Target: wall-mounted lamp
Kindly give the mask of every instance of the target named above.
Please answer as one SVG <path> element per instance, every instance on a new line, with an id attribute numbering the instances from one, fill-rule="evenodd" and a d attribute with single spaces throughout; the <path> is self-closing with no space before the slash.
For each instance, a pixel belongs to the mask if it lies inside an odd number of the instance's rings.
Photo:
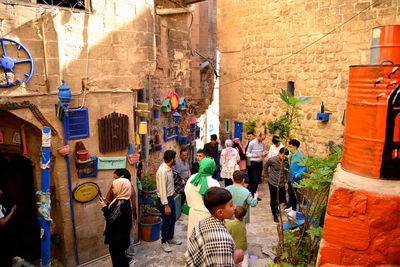
<path id="1" fill-rule="evenodd" d="M 180 119 L 180 115 L 179 112 L 175 111 L 172 116 L 173 116 L 173 117 L 175 121 L 175 123 L 178 123 Z"/>
<path id="2" fill-rule="evenodd" d="M 325 113 L 324 107 L 324 103 L 322 101 L 321 108 L 321 112 L 319 113 L 317 113 L 317 120 L 319 120 L 323 122 L 325 122 L 329 121 L 329 116 L 333 114 L 331 113 Z"/>

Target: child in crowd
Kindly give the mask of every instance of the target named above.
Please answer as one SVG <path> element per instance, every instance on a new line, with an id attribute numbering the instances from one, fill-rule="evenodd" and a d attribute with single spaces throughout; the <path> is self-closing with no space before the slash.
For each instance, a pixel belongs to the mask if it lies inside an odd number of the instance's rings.
<path id="1" fill-rule="evenodd" d="M 254 197 L 252 197 L 251 193 L 248 189 L 244 187 L 244 177 L 243 172 L 239 171 L 235 171 L 233 174 L 233 182 L 234 184 L 227 187 L 226 188 L 232 195 L 233 202 L 235 206 L 243 206 L 246 208 L 247 212 L 245 218 L 245 223 L 249 223 L 250 221 L 250 211 L 249 213 L 250 207 L 255 207 L 258 203 L 257 199 L 259 196 L 258 192 L 255 193 Z"/>
<path id="2" fill-rule="evenodd" d="M 248 258 L 249 256 L 247 252 L 247 234 L 245 222 L 243 220 L 245 216 L 247 211 L 246 207 L 242 206 L 236 206 L 235 213 L 235 220 L 228 221 L 226 225 L 226 227 L 228 231 L 231 235 L 235 241 L 237 250 L 238 249 L 242 249 L 244 252 L 244 258 L 242 263 L 242 267 L 248 267 Z"/>
<path id="3" fill-rule="evenodd" d="M 239 249 L 235 249 L 235 243 L 232 237 L 227 230 L 224 223 L 224 219 L 229 219 L 233 216 L 235 207 L 232 200 L 232 196 L 228 190 L 218 187 L 211 187 L 204 193 L 204 204 L 211 214 L 211 217 L 204 219 L 196 224 L 189 239 L 185 255 L 186 259 L 186 266 L 234 266 L 243 260 L 243 250 Z"/>

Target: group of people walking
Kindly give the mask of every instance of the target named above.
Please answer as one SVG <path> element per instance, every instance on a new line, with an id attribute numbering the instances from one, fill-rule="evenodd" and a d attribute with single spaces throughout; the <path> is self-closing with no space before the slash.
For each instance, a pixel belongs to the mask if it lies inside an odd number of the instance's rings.
<path id="1" fill-rule="evenodd" d="M 265 134 L 259 134 L 256 138 L 253 132 L 247 132 L 248 143 L 244 145 L 239 138 L 225 140 L 223 149 L 219 144 L 216 135 L 212 135 L 210 143 L 205 144 L 204 149 L 198 150 L 194 164 L 189 164 L 188 150 L 182 149 L 177 160 L 175 151 L 167 150 L 163 156 L 163 162 L 159 167 L 156 174 L 157 194 L 157 206 L 162 218 L 161 237 L 161 248 L 165 253 L 173 252 L 173 245 L 181 245 L 183 241 L 175 239 L 176 207 L 174 197 L 175 192 L 181 193 L 189 208 L 189 213 L 187 235 L 187 250 L 185 254 L 187 266 L 234 266 L 242 261 L 242 266 L 248 266 L 248 262 L 246 224 L 250 222 L 250 207 L 256 206 L 261 199 L 257 191 L 262 179 L 263 168 L 268 179 L 271 211 L 275 222 L 278 222 L 278 204 L 287 203 L 286 210 L 289 214 L 297 209 L 297 200 L 298 194 L 292 184 L 299 182 L 305 169 L 300 162 L 301 154 L 299 150 L 300 142 L 292 138 L 289 143 L 290 149 L 284 147 L 277 136 L 273 136 L 272 143 L 267 152 L 265 145 Z M 130 181 L 130 174 L 125 170 L 117 170 L 114 174 L 115 179 L 106 198 L 98 200 L 106 219 L 105 240 L 109 246 L 113 266 L 128 266 L 133 252 L 132 245 L 133 241 L 132 228 L 136 219 L 136 211 L 133 204 L 136 197 Z M 224 189 L 218 180 L 219 177 L 224 179 Z M 290 200 L 286 202 L 286 191 Z"/>

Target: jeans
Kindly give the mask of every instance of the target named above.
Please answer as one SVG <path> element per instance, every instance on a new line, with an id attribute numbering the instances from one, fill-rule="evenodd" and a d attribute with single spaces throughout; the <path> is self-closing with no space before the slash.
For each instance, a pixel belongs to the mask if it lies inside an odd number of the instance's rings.
<path id="1" fill-rule="evenodd" d="M 291 207 L 293 208 L 291 209 L 296 211 L 297 205 L 297 199 L 296 195 L 298 195 L 299 194 L 296 188 L 293 188 L 292 183 L 293 182 L 288 182 L 288 189 L 289 201 L 287 206 Z"/>
<path id="2" fill-rule="evenodd" d="M 262 162 L 259 162 L 251 161 L 251 163 L 250 167 L 248 171 L 249 175 L 249 190 L 253 196 L 255 192 L 257 192 L 259 182 L 261 178 L 262 170 Z"/>
<path id="3" fill-rule="evenodd" d="M 268 183 L 270 194 L 270 205 L 271 211 L 274 217 L 277 216 L 278 212 L 278 198 L 277 200 L 278 194 L 278 188 L 273 185 L 269 183 Z M 282 203 L 286 203 L 286 192 L 284 187 L 280 187 L 279 190 L 279 204 Z"/>
<path id="4" fill-rule="evenodd" d="M 169 240 L 173 239 L 174 235 L 174 230 L 176 219 L 176 213 L 174 197 L 172 196 L 167 198 L 168 200 L 168 204 L 171 210 L 171 214 L 170 215 L 166 215 L 164 209 L 165 211 L 165 208 L 161 201 L 159 197 L 157 197 L 157 205 L 159 210 L 161 214 L 162 219 L 161 236 L 162 236 L 161 243 L 165 243 Z"/>

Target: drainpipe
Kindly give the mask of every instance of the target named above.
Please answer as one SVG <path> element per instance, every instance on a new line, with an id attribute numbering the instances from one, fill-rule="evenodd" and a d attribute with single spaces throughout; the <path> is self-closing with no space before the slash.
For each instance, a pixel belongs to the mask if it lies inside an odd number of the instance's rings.
<path id="1" fill-rule="evenodd" d="M 45 197 L 46 196 L 45 200 L 43 198 L 41 202 L 45 201 L 49 205 L 42 205 L 47 206 L 48 210 L 47 214 L 50 215 L 50 206 L 49 200 L 50 178 L 50 155 L 51 133 L 51 129 L 45 126 L 42 130 L 42 153 L 41 170 L 42 168 L 41 190 Z M 41 260 L 40 267 L 50 267 L 51 262 L 50 261 L 51 256 L 50 249 L 50 226 L 51 220 L 47 219 L 42 215 L 40 215 L 39 220 L 41 228 Z"/>
<path id="2" fill-rule="evenodd" d="M 65 157 L 67 168 L 68 185 L 69 195 L 70 209 L 72 226 L 74 242 L 74 253 L 76 264 L 77 265 L 79 265 L 79 258 L 78 249 L 77 238 L 75 221 L 74 210 L 73 198 L 72 191 L 71 170 L 70 163 L 70 158 L 69 153 L 65 155 Z M 68 121 L 67 119 L 69 115 L 68 114 L 68 108 L 65 108 L 65 114 L 63 118 L 63 125 L 64 137 L 65 139 L 63 144 L 68 145 L 68 136 L 69 136 L 67 128 Z"/>

